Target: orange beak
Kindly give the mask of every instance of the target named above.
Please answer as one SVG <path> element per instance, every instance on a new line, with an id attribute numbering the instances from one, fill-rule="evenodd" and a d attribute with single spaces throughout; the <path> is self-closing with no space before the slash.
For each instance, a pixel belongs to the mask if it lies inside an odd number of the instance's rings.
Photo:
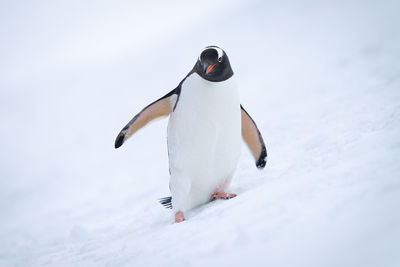
<path id="1" fill-rule="evenodd" d="M 207 68 L 206 73 L 207 74 L 211 71 L 216 64 L 213 64 L 211 65 Z"/>

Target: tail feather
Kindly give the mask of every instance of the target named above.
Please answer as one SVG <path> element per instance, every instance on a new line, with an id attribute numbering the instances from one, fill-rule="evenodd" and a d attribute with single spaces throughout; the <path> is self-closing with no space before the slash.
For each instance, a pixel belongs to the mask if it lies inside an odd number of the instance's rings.
<path id="1" fill-rule="evenodd" d="M 172 197 L 171 196 L 169 197 L 160 198 L 159 201 L 165 208 L 173 209 L 172 208 Z"/>

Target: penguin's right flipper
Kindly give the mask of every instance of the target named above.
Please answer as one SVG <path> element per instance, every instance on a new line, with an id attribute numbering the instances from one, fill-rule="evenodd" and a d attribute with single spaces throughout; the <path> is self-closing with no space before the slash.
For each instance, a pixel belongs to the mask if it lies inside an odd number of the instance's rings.
<path id="1" fill-rule="evenodd" d="M 117 137 L 115 143 L 115 148 L 119 148 L 127 139 L 144 126 L 151 121 L 157 118 L 169 115 L 174 109 L 176 105 L 180 91 L 178 86 L 177 88 L 173 90 L 164 96 L 150 104 L 143 109 L 136 115 L 133 118 L 120 132 Z"/>
<path id="2" fill-rule="evenodd" d="M 252 153 L 256 161 L 256 166 L 261 169 L 265 167 L 266 163 L 267 155 L 267 151 L 264 143 L 263 138 L 255 122 L 241 105 L 242 129 L 242 136 Z"/>

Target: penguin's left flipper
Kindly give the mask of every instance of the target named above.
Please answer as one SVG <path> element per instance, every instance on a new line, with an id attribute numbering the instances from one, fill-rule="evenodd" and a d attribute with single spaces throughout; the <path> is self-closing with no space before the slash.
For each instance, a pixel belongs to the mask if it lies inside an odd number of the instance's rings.
<path id="1" fill-rule="evenodd" d="M 265 167 L 267 158 L 267 151 L 264 142 L 263 138 L 254 121 L 246 111 L 241 104 L 241 112 L 242 132 L 242 136 L 252 153 L 256 161 L 256 166 L 261 169 Z"/>
<path id="2" fill-rule="evenodd" d="M 143 109 L 136 115 L 133 118 L 120 132 L 117 137 L 115 143 L 115 148 L 119 148 L 127 139 L 144 126 L 151 121 L 157 118 L 169 115 L 175 107 L 177 100 L 179 96 L 179 88 L 176 88 L 164 96 L 150 104 Z"/>

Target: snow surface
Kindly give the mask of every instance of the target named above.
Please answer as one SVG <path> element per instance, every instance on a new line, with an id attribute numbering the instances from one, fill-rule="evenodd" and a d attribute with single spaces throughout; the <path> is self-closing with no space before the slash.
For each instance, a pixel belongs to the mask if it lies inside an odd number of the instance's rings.
<path id="1" fill-rule="evenodd" d="M 0 266 L 265 266 L 400 266 L 400 163 L 400 22 L 398 1 L 203 1 L 194 2 L 182 1 L 142 1 L 1 1 L 0 6 L 0 134 Z M 218 45 L 225 49 L 230 58 L 239 85 L 242 103 L 257 123 L 266 140 L 269 156 L 266 169 L 258 171 L 248 151 L 244 149 L 231 188 L 239 196 L 228 201 L 216 201 L 191 211 L 184 223 L 172 224 L 172 213 L 156 202 L 157 198 L 168 196 L 168 164 L 166 144 L 166 120 L 159 121 L 139 132 L 118 150 L 113 149 L 114 139 L 122 127 L 144 106 L 174 88 L 193 66 L 201 49 L 208 45 Z"/>

